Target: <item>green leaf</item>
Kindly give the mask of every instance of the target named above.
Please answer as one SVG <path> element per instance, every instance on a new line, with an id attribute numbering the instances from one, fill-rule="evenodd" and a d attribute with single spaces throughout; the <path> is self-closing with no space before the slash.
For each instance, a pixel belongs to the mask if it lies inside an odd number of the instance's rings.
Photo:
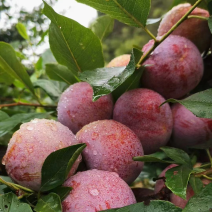
<path id="1" fill-rule="evenodd" d="M 0 42 L 0 71 L 2 71 L 3 70 L 13 78 L 15 78 L 25 85 L 34 95 L 34 91 L 32 83 L 30 80 L 29 76 L 23 66 L 19 61 L 16 56 L 16 53 L 12 47 L 12 46 L 6 43 L 2 42 Z"/>
<path id="2" fill-rule="evenodd" d="M 51 80 L 40 79 L 38 80 L 33 83 L 34 87 L 38 87 L 43 89 L 50 97 L 54 99 L 54 98 L 58 98 L 62 94 L 62 90 L 61 89 L 58 85 L 59 84 Z"/>
<path id="3" fill-rule="evenodd" d="M 195 194 L 199 194 L 202 190 L 203 188 L 203 184 L 200 178 L 194 177 L 196 176 L 191 175 L 189 180 L 190 186 L 191 184 L 193 191 L 194 189 Z"/>
<path id="4" fill-rule="evenodd" d="M 60 198 L 62 202 L 64 199 L 65 199 L 72 189 L 71 187 L 66 187 L 60 186 L 62 187 L 58 187 L 50 191 L 54 193 L 56 193 Z"/>
<path id="5" fill-rule="evenodd" d="M 4 120 L 9 118 L 9 115 L 6 113 L 0 110 L 0 122 L 4 121 Z"/>
<path id="6" fill-rule="evenodd" d="M 131 58 L 129 63 L 126 67 L 104 68 L 98 69 L 91 71 L 86 71 L 80 74 L 79 78 L 83 81 L 85 81 L 89 83 L 93 88 L 93 100 L 95 101 L 102 96 L 106 95 L 112 92 L 122 84 L 134 73 L 136 64 L 136 59 L 133 51 L 132 55 L 131 53 Z M 135 70 L 138 71 L 140 70 Z"/>
<path id="7" fill-rule="evenodd" d="M 110 17 L 106 15 L 102 16 L 101 16 L 95 20 L 93 24 L 92 24 L 90 28 L 91 28 L 91 29 L 97 36 L 101 41 L 106 37 L 113 31 L 114 25 L 114 19 L 113 19 Z"/>
<path id="8" fill-rule="evenodd" d="M 25 203 L 21 203 L 15 194 L 11 192 L 12 193 L 10 193 L 3 195 L 0 196 L 0 211 L 3 212 L 32 212 L 32 210 L 29 205 Z"/>
<path id="9" fill-rule="evenodd" d="M 43 65 L 43 59 L 41 56 L 36 63 L 35 65 L 35 69 L 39 71 L 40 70 L 42 69 Z"/>
<path id="10" fill-rule="evenodd" d="M 68 175 L 74 163 L 83 150 L 86 146 L 86 144 L 79 144 L 58 150 L 50 154 L 46 159 L 43 165 L 42 170 L 42 174 L 41 187 L 40 189 L 42 192 L 51 190 L 59 186 L 64 182 Z"/>
<path id="11" fill-rule="evenodd" d="M 182 212 L 182 209 L 177 207 L 171 203 L 166 201 L 156 200 L 154 201 L 150 201 L 150 203 L 149 205 L 145 205 L 142 201 L 142 203 L 133 204 L 119 209 L 117 209 L 104 210 L 104 212 Z"/>
<path id="12" fill-rule="evenodd" d="M 179 196 L 184 199 L 186 199 L 186 194 L 187 186 L 190 175 L 192 171 L 192 170 L 189 166 L 185 165 L 181 165 L 170 169 L 166 171 L 165 175 L 166 179 L 166 185 L 172 192 L 178 196 Z"/>
<path id="13" fill-rule="evenodd" d="M 208 24 L 211 32 L 212 34 L 212 16 L 210 16 L 208 20 Z"/>
<path id="14" fill-rule="evenodd" d="M 44 1 L 45 6 L 43 10 L 44 14 L 51 20 L 49 35 L 49 40 L 51 49 L 57 61 L 61 64 L 67 66 L 74 75 L 79 75 L 77 74 L 86 70 L 92 70 L 96 68 L 103 67 L 104 65 L 104 60 L 103 56 L 102 47 L 99 39 L 91 30 L 84 27 L 75 21 L 71 19 L 65 17 L 58 14 Z"/>
<path id="15" fill-rule="evenodd" d="M 140 1 L 132 0 L 111 0 L 107 1 L 97 0 L 77 0 L 78 2 L 86 4 L 100 11 L 109 15 L 113 18 L 119 20 L 119 21 L 132 26 L 145 28 L 144 27 L 146 26 L 147 17 L 148 17 L 151 6 L 151 1 L 149 0 L 138 0 Z"/>
<path id="16" fill-rule="evenodd" d="M 56 194 L 55 193 L 51 193 L 45 196 L 43 196 L 39 199 L 37 204 L 34 209 L 37 212 L 62 212 L 62 209 L 60 197 Z"/>
<path id="17" fill-rule="evenodd" d="M 170 158 L 175 161 L 174 162 L 174 163 L 181 164 L 185 164 L 192 167 L 191 161 L 189 155 L 185 152 L 183 150 L 171 147 L 161 147 L 160 149 Z"/>
<path id="18" fill-rule="evenodd" d="M 17 57 L 19 57 L 21 59 L 27 59 L 25 56 L 25 55 L 18 51 L 15 51 Z"/>
<path id="19" fill-rule="evenodd" d="M 26 26 L 25 28 L 24 24 L 20 23 L 18 23 L 17 22 L 16 27 L 19 33 L 25 40 L 29 40 L 29 37 L 27 33 Z"/>
<path id="20" fill-rule="evenodd" d="M 192 197 L 188 202 L 186 206 L 183 210 L 183 212 L 197 212 L 195 211 L 202 212 L 210 212 L 212 208 L 212 183 L 210 183 L 204 188 L 202 190 L 199 194 Z"/>
<path id="21" fill-rule="evenodd" d="M 79 81 L 72 73 L 68 68 L 62 65 L 56 64 L 51 63 L 53 64 L 46 64 L 46 73 L 50 79 L 58 81 L 61 81 L 67 83 L 69 85 L 71 85 L 77 82 L 79 82 Z"/>
<path id="22" fill-rule="evenodd" d="M 144 155 L 146 156 L 142 156 L 134 157 L 133 160 L 135 161 L 150 162 L 166 163 L 168 163 L 172 164 L 176 162 L 172 161 L 163 160 L 157 157 L 149 155 Z"/>
<path id="23" fill-rule="evenodd" d="M 14 77 L 13 77 L 8 73 L 7 73 L 3 67 L 2 68 L 0 63 L 0 83 L 6 84 L 7 85 L 11 85 L 14 81 Z"/>
<path id="24" fill-rule="evenodd" d="M 47 29 L 41 36 L 41 38 L 39 42 L 38 42 L 36 46 L 38 46 L 42 43 L 44 42 L 45 38 L 48 34 L 49 33 L 49 29 Z"/>
<path id="25" fill-rule="evenodd" d="M 190 147 L 192 149 L 205 149 L 212 148 L 212 139 L 209 140 L 202 144 L 200 144 Z"/>
<path id="26" fill-rule="evenodd" d="M 181 104 L 197 116 L 203 118 L 212 118 L 212 89 L 208 89 L 208 90 L 203 91 L 192 95 L 187 98 L 183 99 L 184 100 L 169 99 L 165 102 L 163 103 L 164 105 L 167 101 L 168 102 L 176 103 L 177 102 Z"/>
<path id="27" fill-rule="evenodd" d="M 20 113 L 22 114 L 17 114 L 10 117 L 0 122 L 0 137 L 6 134 L 12 130 L 19 124 L 27 122 L 35 118 L 44 118 L 48 117 L 50 113 Z"/>

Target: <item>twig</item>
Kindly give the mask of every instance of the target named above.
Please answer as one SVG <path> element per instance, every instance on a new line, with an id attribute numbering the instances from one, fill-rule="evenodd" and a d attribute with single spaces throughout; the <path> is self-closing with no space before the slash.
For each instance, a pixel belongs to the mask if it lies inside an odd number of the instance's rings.
<path id="1" fill-rule="evenodd" d="M 160 40 L 155 40 L 154 44 L 151 48 L 147 53 L 143 55 L 139 61 L 136 66 L 138 68 L 140 68 L 142 64 L 149 56 L 159 44 L 160 44 L 175 30 L 180 24 L 186 20 L 191 13 L 203 0 L 198 0 L 189 10 L 177 23 L 173 26 L 172 27 Z"/>

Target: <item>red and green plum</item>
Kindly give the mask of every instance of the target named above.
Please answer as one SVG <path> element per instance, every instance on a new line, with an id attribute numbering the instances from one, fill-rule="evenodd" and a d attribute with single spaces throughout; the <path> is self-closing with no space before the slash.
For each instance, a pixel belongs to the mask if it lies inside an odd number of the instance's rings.
<path id="1" fill-rule="evenodd" d="M 94 121 L 106 119 L 111 119 L 113 110 L 113 102 L 112 95 L 107 95 L 100 98 L 94 102 L 92 101 L 93 91 L 92 87 L 86 82 L 80 82 L 70 86 L 69 88 L 65 90 L 61 96 L 59 101 L 57 111 L 58 109 L 58 118 L 59 122 L 66 126 L 75 134 L 84 126 Z"/>
<path id="2" fill-rule="evenodd" d="M 170 145 L 177 148 L 186 149 L 193 146 L 204 143 L 212 137 L 212 119 L 206 119 L 197 117 L 190 111 L 182 105 L 178 103 L 172 106 L 172 108 L 173 122 L 174 120 L 173 130 L 171 138 L 169 144 Z"/>
<path id="3" fill-rule="evenodd" d="M 83 172 L 79 172 L 75 175 L 68 179 L 63 185 L 67 187 L 72 187 L 73 189 L 63 202 L 62 201 L 63 212 L 84 212 L 86 211 L 91 212 L 95 212 L 104 210 L 108 209 L 124 207 L 125 206 L 136 203 L 136 200 L 132 191 L 128 185 L 119 177 L 117 173 L 92 169 L 94 170 L 90 170 Z"/>
<path id="4" fill-rule="evenodd" d="M 154 91 L 147 89 L 139 88 L 141 89 L 135 89 L 124 93 L 117 101 L 114 108 L 113 119 L 127 126 L 132 130 L 133 130 L 140 140 L 144 149 L 144 154 L 149 154 L 157 151 L 161 146 L 165 146 L 170 138 L 172 130 L 173 122 L 171 110 L 169 104 L 165 104 L 160 107 L 160 106 L 165 100 L 162 96 Z"/>
<path id="5" fill-rule="evenodd" d="M 202 19 L 198 18 L 189 18 L 182 23 L 173 31 L 172 35 L 177 35 L 185 37 L 190 40 L 197 46 L 200 51 L 201 52 L 205 51 L 210 45 L 211 38 L 211 34 L 209 29 L 207 20 Z M 158 36 L 162 36 L 170 30 L 174 24 L 175 24 L 190 10 L 192 6 L 190 4 L 186 3 L 184 4 L 180 4 L 174 7 L 166 14 L 162 20 L 158 29 Z M 205 10 L 200 8 L 195 8 L 190 15 L 191 16 L 199 16 L 207 18 L 210 16 L 208 11 Z"/>
<path id="6" fill-rule="evenodd" d="M 143 65 L 147 65 L 142 76 L 141 81 L 143 87 L 151 89 L 161 94 L 165 98 L 181 98 L 197 86 L 201 79 L 203 75 L 203 61 L 199 51 L 193 43 L 189 40 L 183 37 L 178 36 L 174 35 L 170 35 L 167 39 L 158 46 L 144 63 Z M 152 40 L 144 46 L 143 51 L 145 52 L 149 50 L 154 43 Z"/>
<path id="7" fill-rule="evenodd" d="M 126 55 L 122 55 L 115 58 L 108 63 L 107 67 L 118 67 L 127 66 L 130 60 L 130 55 L 128 54 L 124 54 Z"/>
<path id="8" fill-rule="evenodd" d="M 53 120 L 39 119 L 35 119 L 27 123 L 22 124 L 19 130 L 14 133 L 8 145 L 7 151 L 3 159 L 2 163 L 5 164 L 6 170 L 9 176 L 16 182 L 21 185 L 29 188 L 33 190 L 38 191 L 40 187 L 41 183 L 41 172 L 42 166 L 45 160 L 49 154 L 57 150 L 73 145 L 77 144 L 77 141 L 74 135 L 68 128 L 64 126 L 60 123 Z M 69 175 L 73 175 L 75 172 L 81 160 L 81 155 L 75 163 L 71 170 Z"/>
<path id="9" fill-rule="evenodd" d="M 82 154 L 88 169 L 96 169 L 115 172 L 119 174 L 120 177 L 128 183 L 132 183 L 136 179 L 140 173 L 143 167 L 143 163 L 141 162 L 133 161 L 132 157 L 139 156 L 143 156 L 143 149 L 141 144 L 138 138 L 134 132 L 124 125 L 120 123 L 113 120 L 101 120 L 89 124 L 83 127 L 76 135 L 79 143 L 86 143 L 87 147 L 83 150 Z"/>

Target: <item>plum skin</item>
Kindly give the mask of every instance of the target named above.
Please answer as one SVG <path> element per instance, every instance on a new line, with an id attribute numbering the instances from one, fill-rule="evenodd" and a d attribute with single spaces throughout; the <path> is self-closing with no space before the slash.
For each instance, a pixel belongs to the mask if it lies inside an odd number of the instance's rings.
<path id="1" fill-rule="evenodd" d="M 79 172 L 75 175 L 69 178 L 63 185 L 67 187 L 72 187 L 73 189 L 63 202 L 62 201 L 63 212 L 82 212 L 86 211 L 91 212 L 95 212 L 108 209 L 124 207 L 125 206 L 136 203 L 134 195 L 129 186 L 119 177 L 117 173 L 92 169 L 94 170 L 90 170 L 83 172 Z"/>
<path id="2" fill-rule="evenodd" d="M 155 49 L 149 57 L 142 65 L 148 65 L 145 69 L 143 75 L 141 79 L 142 87 L 148 88 L 153 90 L 161 94 L 165 98 L 181 98 L 197 86 L 201 79 L 203 75 L 203 61 L 199 51 L 193 43 L 189 40 L 183 37 L 178 36 L 174 35 L 171 35 Z M 155 42 L 152 39 L 150 42 L 145 45 L 142 51 L 147 52 Z"/>
<path id="3" fill-rule="evenodd" d="M 14 133 L 8 145 L 8 148 L 2 162 L 5 166 L 7 172 L 10 177 L 16 182 L 21 185 L 29 188 L 36 191 L 40 190 L 41 180 L 41 172 L 42 166 L 45 160 L 49 154 L 57 150 L 73 145 L 77 144 L 77 140 L 71 131 L 60 123 L 53 120 L 39 119 L 35 119 L 27 123 L 22 124 L 19 130 Z M 75 163 L 71 170 L 69 174 L 70 175 L 74 174 L 81 160 L 81 155 Z"/>
<path id="4" fill-rule="evenodd" d="M 94 121 L 106 119 L 110 119 L 112 117 L 113 105 L 113 100 L 111 94 L 103 96 L 94 102 L 92 101 L 93 91 L 92 87 L 86 82 L 80 82 L 70 86 L 70 87 L 63 92 L 58 103 L 57 112 L 58 110 L 58 119 L 62 124 L 66 126 L 75 134 L 84 126 Z"/>
<path id="5" fill-rule="evenodd" d="M 141 142 L 144 150 L 144 154 L 148 154 L 156 152 L 161 146 L 165 146 L 169 139 L 171 135 L 173 123 L 171 110 L 169 105 L 165 104 L 160 107 L 160 106 L 165 100 L 161 95 L 151 90 L 141 88 L 137 89 L 131 90 L 123 94 L 117 101 L 114 107 L 113 119 L 129 127 L 137 135 Z"/>
<path id="6" fill-rule="evenodd" d="M 125 55 L 121 55 L 115 58 L 108 63 L 107 67 L 118 67 L 127 66 L 130 60 L 130 55 L 128 54 L 123 54 Z"/>
<path id="7" fill-rule="evenodd" d="M 186 149 L 193 146 L 204 143 L 209 140 L 212 136 L 212 119 L 201 118 L 197 117 L 190 111 L 182 105 L 178 103 L 172 106 L 172 113 L 174 122 L 172 135 L 168 145 L 170 145 L 177 148 Z"/>
<path id="8" fill-rule="evenodd" d="M 181 25 L 176 28 L 172 34 L 173 35 L 177 35 L 185 37 L 190 40 L 197 46 L 200 51 L 201 52 L 205 51 L 210 45 L 211 38 L 211 34 L 208 25 L 207 20 L 200 19 L 196 18 L 190 18 L 186 20 L 181 24 Z M 166 14 L 162 20 L 158 29 L 158 36 L 162 36 L 170 30 L 173 25 L 178 22 L 187 11 L 192 7 L 190 4 L 186 3 L 184 4 L 180 4 L 174 7 Z M 205 10 L 200 8 L 195 8 L 190 15 L 193 15 L 200 16 L 208 18 L 210 16 L 208 12 L 208 11 Z"/>
<path id="9" fill-rule="evenodd" d="M 129 184 L 133 182 L 137 178 L 141 171 L 143 167 L 143 163 L 138 161 L 133 161 L 132 157 L 139 156 L 143 156 L 143 149 L 141 144 L 138 138 L 133 131 L 124 125 L 113 120 L 101 120 L 89 124 L 83 127 L 76 135 L 76 137 L 79 143 L 86 143 L 87 147 L 83 150 L 82 155 L 84 159 L 88 169 L 96 169 L 115 172 L 119 174 L 119 176 Z"/>

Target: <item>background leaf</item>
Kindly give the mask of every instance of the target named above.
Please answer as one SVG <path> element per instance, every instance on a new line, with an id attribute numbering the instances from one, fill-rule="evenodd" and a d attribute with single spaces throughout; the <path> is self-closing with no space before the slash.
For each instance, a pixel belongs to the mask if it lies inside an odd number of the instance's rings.
<path id="1" fill-rule="evenodd" d="M 170 169 L 166 171 L 165 175 L 166 179 L 166 185 L 172 192 L 178 196 L 179 196 L 184 199 L 186 199 L 186 194 L 187 186 L 190 175 L 192 171 L 192 170 L 189 166 L 185 165 L 181 165 Z"/>
<path id="2" fill-rule="evenodd" d="M 181 164 L 185 164 L 192 167 L 191 161 L 189 155 L 185 152 L 183 150 L 171 147 L 161 147 L 160 149 L 170 158 L 175 161 L 174 162 L 174 163 Z"/>
<path id="3" fill-rule="evenodd" d="M 212 34 L 212 16 L 210 16 L 208 20 L 208 24 L 211 32 Z"/>
<path id="4" fill-rule="evenodd" d="M 16 27 L 19 33 L 25 40 L 29 40 L 29 37 L 27 33 L 26 26 L 25 28 L 24 24 L 20 23 L 18 23 L 17 22 Z"/>
<path id="5" fill-rule="evenodd" d="M 37 204 L 35 208 L 33 209 L 37 212 L 62 212 L 62 209 L 60 197 L 56 194 L 55 193 L 51 193 L 45 196 L 43 196 L 39 199 Z"/>
<path id="6" fill-rule="evenodd" d="M 46 159 L 43 165 L 42 170 L 42 175 L 41 186 L 40 190 L 44 192 L 44 191 L 48 191 L 57 187 L 61 185 L 65 180 L 74 163 L 81 153 L 86 146 L 85 144 L 78 144 L 69 147 L 58 150 L 50 154 Z"/>
<path id="7" fill-rule="evenodd" d="M 5 119 L 9 118 L 9 115 L 6 113 L 0 110 L 0 122 L 5 120 Z"/>
<path id="8" fill-rule="evenodd" d="M 51 63 L 53 64 L 46 64 L 46 73 L 49 77 L 49 78 L 53 80 L 60 81 L 67 83 L 69 85 L 71 85 L 79 81 L 67 67 L 59 64 L 55 64 Z"/>
<path id="9" fill-rule="evenodd" d="M 195 177 L 192 175 L 191 175 L 189 180 L 190 186 L 191 184 L 193 191 L 194 189 L 195 194 L 199 194 L 202 190 L 203 188 L 203 184 L 200 178 Z"/>
<path id="10" fill-rule="evenodd" d="M 208 89 L 208 90 L 203 91 L 192 95 L 187 98 L 183 99 L 184 100 L 169 99 L 165 102 L 163 104 L 167 102 L 177 103 L 175 102 L 177 102 L 181 104 L 197 116 L 203 118 L 212 118 L 212 97 L 211 99 L 212 93 L 212 89 Z"/>
<path id="11" fill-rule="evenodd" d="M 145 155 L 145 156 L 134 157 L 133 160 L 135 161 L 150 162 L 166 163 L 168 163 L 172 164 L 176 162 L 173 161 L 163 160 L 154 156 L 149 155 Z"/>
<path id="12" fill-rule="evenodd" d="M 58 82 L 53 81 L 51 80 L 39 79 L 33 83 L 34 87 L 38 87 L 43 89 L 50 97 L 54 99 L 60 97 L 61 93 L 62 94 L 64 86 L 61 87 L 60 83 Z"/>
<path id="13" fill-rule="evenodd" d="M 104 65 L 104 60 L 102 51 L 102 47 L 99 39 L 91 30 L 84 27 L 75 21 L 71 19 L 65 17 L 58 14 L 44 1 L 45 6 L 43 12 L 51 21 L 49 32 L 49 40 L 51 49 L 57 61 L 61 64 L 67 66 L 74 75 L 79 75 L 77 74 L 86 70 L 92 70 L 96 68 L 103 67 Z"/>
<path id="14" fill-rule="evenodd" d="M 139 27 L 145 27 L 147 19 L 151 6 L 151 1 L 149 0 L 138 0 L 140 1 L 134 0 L 111 0 L 107 1 L 97 0 L 77 0 L 78 2 L 86 4 L 96 9 L 101 12 L 105 13 L 109 15 L 113 18 L 119 20 L 119 21 L 132 26 Z"/>
<path id="15" fill-rule="evenodd" d="M 192 212 L 196 211 L 207 212 L 211 211 L 212 205 L 211 196 L 212 198 L 212 183 L 210 183 L 204 188 L 202 190 L 199 194 L 192 197 L 188 202 L 186 206 L 183 210 L 183 212 Z"/>
<path id="16" fill-rule="evenodd" d="M 29 76 L 23 66 L 19 61 L 16 56 L 16 53 L 12 47 L 12 46 L 6 43 L 2 42 L 0 42 L 0 71 L 4 70 L 4 71 L 12 77 L 15 78 L 25 85 L 34 95 L 34 91 L 32 83 L 30 80 Z"/>
<path id="17" fill-rule="evenodd" d="M 90 29 L 91 27 L 91 29 L 97 36 L 101 41 L 106 37 L 113 31 L 114 25 L 114 19 L 107 15 L 103 15 L 105 16 L 101 16 L 97 18 L 91 26 Z"/>
<path id="18" fill-rule="evenodd" d="M 10 117 L 0 122 L 0 137 L 6 134 L 12 130 L 19 124 L 24 123 L 30 121 L 35 118 L 45 118 L 49 116 L 51 114 L 49 113 L 23 113 L 21 114 L 17 114 Z"/>
<path id="19" fill-rule="evenodd" d="M 0 211 L 3 212 L 13 212 L 11 211 L 18 212 L 32 212 L 32 210 L 29 205 L 25 203 L 21 203 L 15 194 L 11 193 L 7 193 L 9 194 L 1 195 L 0 198 Z"/>

